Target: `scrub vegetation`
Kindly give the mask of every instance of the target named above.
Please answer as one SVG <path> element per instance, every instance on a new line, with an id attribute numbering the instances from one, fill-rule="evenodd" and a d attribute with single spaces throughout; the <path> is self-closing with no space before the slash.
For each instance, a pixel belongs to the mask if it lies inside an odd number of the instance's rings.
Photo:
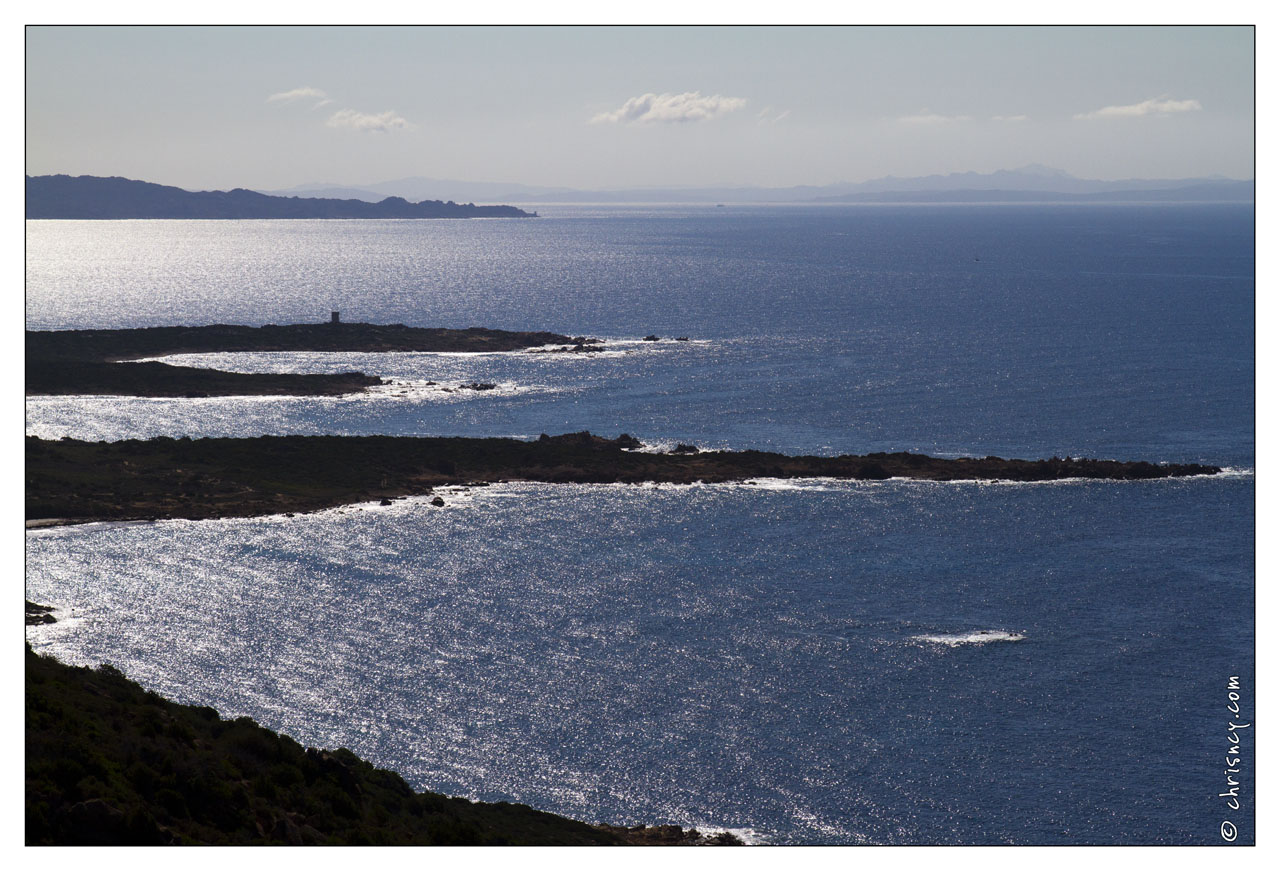
<path id="1" fill-rule="evenodd" d="M 473 802 L 429 792 L 415 793 L 397 773 L 377 768 L 345 749 L 319 751 L 262 727 L 249 718 L 224 719 L 212 708 L 177 704 L 144 689 L 107 664 L 94 669 L 68 666 L 26 648 L 26 844 L 35 845 L 237 844 L 242 845 L 501 845 L 736 844 L 732 834 L 707 835 L 675 826 L 639 827 L 593 826 L 518 804 Z"/>

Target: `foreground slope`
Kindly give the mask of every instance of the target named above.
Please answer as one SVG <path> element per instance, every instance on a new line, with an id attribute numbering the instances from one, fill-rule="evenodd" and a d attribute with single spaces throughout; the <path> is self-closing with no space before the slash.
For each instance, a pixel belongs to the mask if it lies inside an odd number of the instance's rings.
<path id="1" fill-rule="evenodd" d="M 471 844 L 577 845 L 737 843 L 730 835 L 708 836 L 673 826 L 642 828 L 596 827 L 517 804 L 473 802 L 429 792 L 416 793 L 395 773 L 377 768 L 344 749 L 329 751 L 306 748 L 247 719 L 223 720 L 213 708 L 179 705 L 143 689 L 107 665 L 96 669 L 70 667 L 26 648 L 26 841 L 28 845 L 199 844 L 375 844 L 398 845 Z"/>

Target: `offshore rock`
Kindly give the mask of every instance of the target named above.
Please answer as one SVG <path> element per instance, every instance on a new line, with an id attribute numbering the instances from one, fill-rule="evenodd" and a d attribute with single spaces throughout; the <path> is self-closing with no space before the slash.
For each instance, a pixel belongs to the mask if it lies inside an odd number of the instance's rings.
<path id="1" fill-rule="evenodd" d="M 624 827 L 601 824 L 595 827 L 617 837 L 627 844 L 641 846 L 740 846 L 744 843 L 729 831 L 712 834 L 704 834 L 695 828 L 683 829 L 677 825 L 643 826 Z"/>
<path id="2" fill-rule="evenodd" d="M 50 612 L 54 610 L 51 606 L 42 605 L 25 600 L 25 625 L 34 625 L 49 624 L 57 622 Z"/>

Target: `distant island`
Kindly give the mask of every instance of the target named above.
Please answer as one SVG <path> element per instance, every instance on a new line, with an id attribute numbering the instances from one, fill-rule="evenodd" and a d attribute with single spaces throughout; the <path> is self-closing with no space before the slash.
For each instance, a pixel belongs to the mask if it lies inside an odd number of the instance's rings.
<path id="1" fill-rule="evenodd" d="M 335 322 L 314 324 L 268 325 L 260 327 L 232 325 L 184 326 L 106 330 L 26 331 L 26 394 L 31 395 L 111 395 L 191 397 L 261 395 L 335 395 L 360 391 L 382 383 L 382 379 L 357 372 L 318 374 L 237 373 L 154 362 L 120 362 L 142 358 L 191 353 L 292 351 L 409 352 L 506 352 L 547 345 L 588 348 L 595 340 L 544 331 L 526 332 L 479 328 L 456 329 L 411 327 L 400 324 L 385 325 Z"/>
<path id="2" fill-rule="evenodd" d="M 272 196 L 241 188 L 225 191 L 192 192 L 176 187 L 117 177 L 51 175 L 26 178 L 26 219 L 409 219 L 494 217 L 505 218 L 530 218 L 538 215 L 509 205 L 482 206 L 427 200 L 415 203 L 393 195 L 374 203 L 358 200 Z"/>
<path id="3" fill-rule="evenodd" d="M 156 439 L 109 442 L 26 439 L 26 516 L 30 525 L 107 520 L 201 519 L 314 511 L 347 504 L 432 494 L 434 487 L 520 481 L 563 483 L 727 482 L 763 478 L 824 477 L 870 481 L 894 478 L 941 481 L 974 480 L 1046 481 L 1074 478 L 1141 480 L 1220 473 L 1219 466 L 1063 458 L 1023 460 L 994 457 L 945 459 L 903 452 L 829 457 L 788 455 L 757 451 L 702 451 L 692 445 L 679 445 L 665 453 L 638 450 L 642 442 L 625 434 L 612 440 L 583 432 L 526 440 L 504 438 L 356 436 L 267 436 L 247 438 Z"/>

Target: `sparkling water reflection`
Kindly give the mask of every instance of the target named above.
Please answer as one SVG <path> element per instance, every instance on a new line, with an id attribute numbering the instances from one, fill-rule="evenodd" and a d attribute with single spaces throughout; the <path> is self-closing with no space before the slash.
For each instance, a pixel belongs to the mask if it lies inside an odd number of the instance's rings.
<path id="1" fill-rule="evenodd" d="M 313 321 L 338 308 L 347 321 L 551 330 L 611 338 L 615 349 L 602 355 L 214 355 L 187 362 L 250 371 L 368 371 L 397 381 L 367 397 L 157 400 L 102 397 L 30 397 L 28 433 L 93 439 L 300 433 L 523 436 L 587 429 L 651 442 L 822 454 L 912 450 L 939 455 L 1078 456 L 1206 462 L 1236 469 L 1222 478 L 1123 484 L 961 485 L 762 482 L 728 488 L 502 486 L 448 494 L 444 510 L 413 500 L 304 516 L 44 530 L 28 533 L 28 597 L 59 606 L 60 623 L 29 629 L 33 643 L 73 662 L 111 661 L 157 692 L 255 718 L 315 745 L 346 745 L 425 788 L 521 802 L 591 820 L 739 826 L 777 843 L 1215 843 L 1219 821 L 1203 772 L 1218 747 L 1221 681 L 1230 673 L 1253 685 L 1254 223 L 1249 207 L 1025 207 L 544 209 L 538 221 L 27 222 L 27 327 L 37 329 Z M 475 380 L 499 385 L 490 392 L 457 389 Z M 646 333 L 695 341 L 644 344 Z"/>
<path id="2" fill-rule="evenodd" d="M 1223 594 L 1246 597 L 1251 531 L 1238 512 L 1252 481 L 1237 478 L 1126 484 L 1084 483 L 1021 486 L 807 483 L 688 487 L 509 485 L 448 492 L 443 510 L 419 499 L 333 510 L 309 516 L 55 529 L 29 533 L 30 595 L 59 606 L 62 622 L 31 630 L 36 645 L 74 663 L 109 661 L 165 695 L 252 717 L 315 745 L 342 745 L 404 774 L 414 785 L 489 800 L 513 800 L 587 819 L 732 826 L 783 842 L 1112 842 L 1117 824 L 1151 842 L 1199 841 L 1191 783 L 1174 773 L 1199 761 L 1197 736 L 1212 734 L 1213 712 L 1197 709 L 1199 687 L 1185 682 L 1185 670 L 1225 667 L 1227 635 L 1243 628 L 1220 604 Z M 1147 715 L 1117 731 L 1100 685 Z M 1006 644 L 936 643 L 981 632 L 1004 634 Z M 1151 540 L 1152 550 L 1137 559 L 1133 540 Z M 1167 794 L 1171 809 L 1153 808 L 1153 793 Z M 1017 747 L 1017 776 L 1006 765 L 1010 747 Z"/>

